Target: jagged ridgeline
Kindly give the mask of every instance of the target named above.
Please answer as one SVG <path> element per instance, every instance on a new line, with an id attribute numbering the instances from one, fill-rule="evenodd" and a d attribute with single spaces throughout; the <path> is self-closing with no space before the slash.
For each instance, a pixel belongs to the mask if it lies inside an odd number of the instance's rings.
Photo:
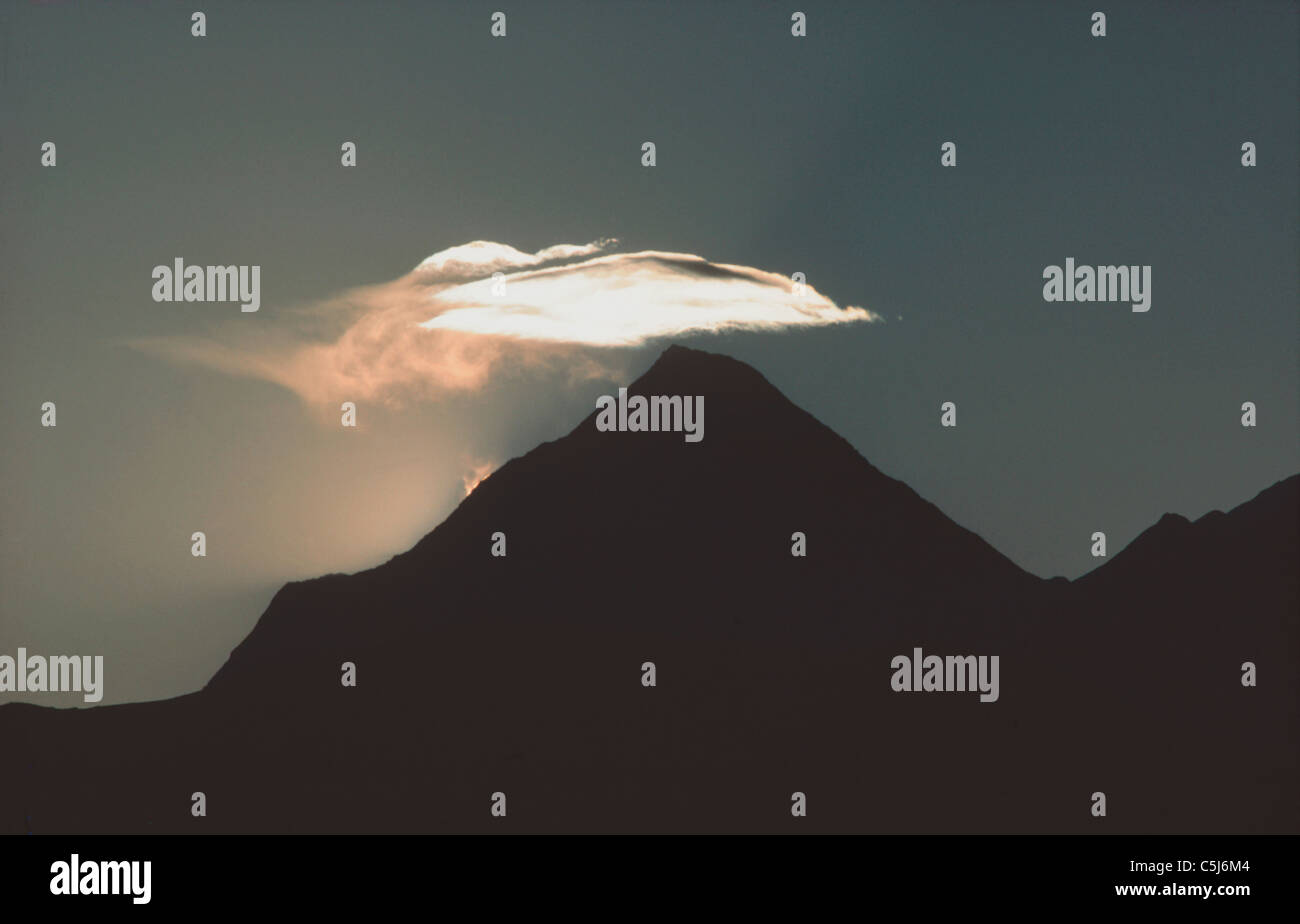
<path id="1" fill-rule="evenodd" d="M 288 584 L 202 692 L 159 703 L 63 710 L 13 704 L 0 707 L 0 828 L 7 832 L 468 831 L 1252 832 L 1298 830 L 1298 478 L 1275 484 L 1241 507 L 1192 522 L 1168 516 L 1097 570 L 1074 582 L 1033 577 L 900 482 L 888 477 L 744 363 L 673 346 L 627 392 L 632 396 L 704 396 L 708 435 L 597 426 L 598 409 L 568 434 L 502 466 L 414 548 L 371 570 Z M 930 688 L 926 665 L 930 652 L 948 668 Z M 946 694 L 965 664 L 967 693 Z"/>

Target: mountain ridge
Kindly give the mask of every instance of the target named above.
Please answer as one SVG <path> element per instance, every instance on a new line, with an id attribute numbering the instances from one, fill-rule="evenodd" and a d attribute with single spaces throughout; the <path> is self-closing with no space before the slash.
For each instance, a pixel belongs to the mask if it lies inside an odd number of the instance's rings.
<path id="1" fill-rule="evenodd" d="M 172 700 L 90 709 L 0 708 L 0 740 L 18 742 L 0 794 L 0 830 L 73 831 L 1097 831 L 1086 797 L 1104 787 L 1116 804 L 1106 831 L 1300 831 L 1295 554 L 1294 476 L 1219 517 L 1164 518 L 1148 532 L 1173 544 L 1132 543 L 1085 581 L 1044 580 L 1025 571 L 901 482 L 884 475 L 844 440 L 738 360 L 676 347 L 629 387 L 631 393 L 706 394 L 705 440 L 691 445 L 678 433 L 597 433 L 592 412 L 570 432 L 507 462 L 410 549 L 369 570 L 287 583 L 203 690 Z M 897 693 L 890 687 L 891 659 L 919 648 L 936 655 L 999 655 L 1004 685 L 993 704 L 964 693 Z M 809 791 L 824 809 L 794 820 L 787 809 L 791 790 Z M 510 792 L 510 821 L 489 816 L 488 794 Z M 1254 659 L 1267 683 L 1244 690 L 1238 665 Z M 210 815 L 193 818 L 187 798 L 205 791 Z M 806 533 L 807 557 L 791 556 L 793 532 Z M 506 534 L 507 556 L 490 555 L 493 533 Z M 356 687 L 339 683 L 343 664 L 355 665 Z M 657 665 L 657 685 L 642 685 L 648 662 Z"/>

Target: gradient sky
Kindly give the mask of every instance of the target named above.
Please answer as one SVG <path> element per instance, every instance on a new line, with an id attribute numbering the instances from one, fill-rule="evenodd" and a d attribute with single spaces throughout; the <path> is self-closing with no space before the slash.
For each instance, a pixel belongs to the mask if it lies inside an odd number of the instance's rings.
<path id="1" fill-rule="evenodd" d="M 1192 517 L 1237 504 L 1300 468 L 1296 5 L 1292 3 L 522 3 L 6 3 L 0 7 L 0 300 L 4 502 L 0 515 L 0 650 L 105 654 L 107 703 L 196 690 L 244 636 L 284 580 L 369 567 L 408 547 L 450 512 L 474 466 L 499 462 L 570 430 L 611 383 L 505 364 L 482 387 L 391 408 L 362 405 L 358 432 L 343 431 L 283 386 L 162 359 L 129 346 L 140 338 L 205 336 L 222 325 L 263 325 L 350 288 L 396 280 L 434 252 L 482 238 L 528 251 L 614 236 L 618 252 L 675 251 L 785 275 L 800 270 L 827 299 L 879 313 L 883 323 L 676 338 L 747 361 L 870 458 L 1034 574 L 1076 576 L 1093 567 L 1088 536 L 1105 529 L 1113 554 L 1168 510 Z M 262 265 L 262 310 L 243 318 L 234 304 L 153 303 L 151 269 L 180 255 L 192 262 Z M 1154 296 L 1149 314 L 1120 305 L 1044 303 L 1041 271 L 1070 257 L 1085 263 L 1151 264 Z M 659 342 L 613 355 L 631 380 L 667 345 Z M 1109 14 L 1107 38 L 1089 36 L 1089 14 L 1099 6 Z M 789 12 L 808 12 L 808 38 L 789 36 Z M 41 402 L 58 402 L 58 428 L 39 427 Z M 939 405 L 957 402 L 959 427 L 939 428 Z M 505 9 L 509 36 L 492 40 L 488 17 Z M 958 143 L 958 168 L 939 167 L 939 145 Z M 206 530 L 208 558 L 190 557 L 189 535 Z M 1244 400 L 1260 407 L 1256 430 L 1238 425 Z M 1258 144 L 1259 167 L 1239 166 L 1242 141 Z M 358 143 L 358 167 L 339 166 L 342 141 Z M 193 9 L 207 13 L 207 38 L 189 36 Z M 58 143 L 58 167 L 38 165 L 45 140 Z M 640 166 L 644 140 L 657 143 L 658 166 Z"/>

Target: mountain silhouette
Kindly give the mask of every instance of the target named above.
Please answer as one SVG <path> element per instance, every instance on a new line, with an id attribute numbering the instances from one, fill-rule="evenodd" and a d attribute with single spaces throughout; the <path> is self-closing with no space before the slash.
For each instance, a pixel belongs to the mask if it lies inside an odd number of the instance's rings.
<path id="1" fill-rule="evenodd" d="M 1168 515 L 1101 567 L 1075 582 L 1035 578 L 864 457 L 744 364 L 724 356 L 673 346 L 628 390 L 633 395 L 705 395 L 704 440 L 690 444 L 680 432 L 598 432 L 595 411 L 571 432 L 501 466 L 414 548 L 371 570 L 287 584 L 204 690 L 168 701 L 66 711 L 13 703 L 0 708 L 0 739 L 11 745 L 0 785 L 0 831 L 219 832 L 474 831 L 1253 832 L 1300 830 L 1300 632 L 1300 475 L 1279 483 L 1238 508 L 1194 521 Z M 894 692 L 891 659 L 919 648 L 926 654 L 1000 657 L 1000 697 L 983 703 L 975 692 Z M 1258 686 L 1241 685 L 1244 661 L 1255 662 Z M 1106 793 L 1107 816 L 1092 816 L 1092 793 Z M 506 794 L 506 817 L 490 814 L 492 793 Z M 806 794 L 807 817 L 791 816 L 794 792 Z M 207 816 L 191 815 L 192 793 L 205 793 Z M 340 684 L 343 662 L 355 664 L 356 687 Z M 791 555 L 794 532 L 805 534 L 807 556 Z M 505 534 L 506 556 L 491 555 L 495 533 Z M 643 686 L 645 663 L 654 662 L 656 686 Z"/>

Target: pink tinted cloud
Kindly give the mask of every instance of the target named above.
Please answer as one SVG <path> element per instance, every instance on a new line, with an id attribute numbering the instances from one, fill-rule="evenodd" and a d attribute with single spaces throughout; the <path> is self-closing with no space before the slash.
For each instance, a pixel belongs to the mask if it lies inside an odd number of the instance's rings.
<path id="1" fill-rule="evenodd" d="M 621 374 L 621 347 L 639 346 L 659 338 L 732 329 L 770 330 L 878 320 L 876 314 L 861 308 L 842 308 L 807 285 L 802 292 L 785 276 L 747 267 L 713 263 L 694 255 L 650 251 L 630 254 L 600 254 L 614 241 L 604 240 L 582 245 L 557 245 L 530 254 L 500 243 L 477 241 L 438 252 L 392 282 L 356 288 L 302 307 L 277 313 L 270 325 L 232 322 L 217 335 L 144 338 L 131 345 L 174 362 L 199 365 L 228 374 L 266 380 L 291 390 L 309 404 L 326 406 L 347 400 L 397 405 L 480 389 L 507 361 L 511 369 L 562 368 L 573 378 L 614 378 Z"/>

